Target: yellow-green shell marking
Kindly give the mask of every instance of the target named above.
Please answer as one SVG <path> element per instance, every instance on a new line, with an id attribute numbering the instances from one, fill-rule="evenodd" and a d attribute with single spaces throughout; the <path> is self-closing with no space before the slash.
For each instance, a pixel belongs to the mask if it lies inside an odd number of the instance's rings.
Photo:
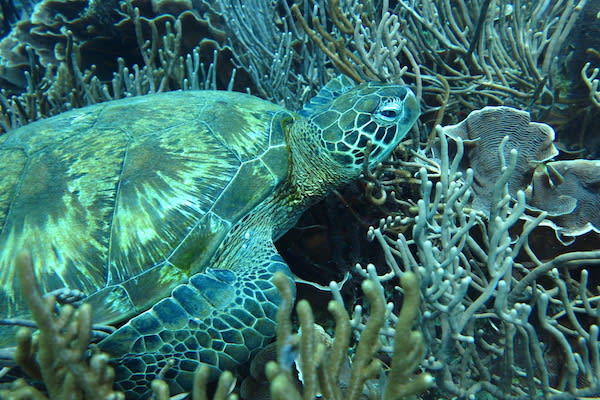
<path id="1" fill-rule="evenodd" d="M 288 152 L 284 142 L 283 123 L 291 114 L 275 105 L 239 92 L 176 92 L 126 99 L 76 110 L 32 124 L 0 137 L 0 228 L 0 306 L 5 318 L 29 318 L 19 288 L 13 264 L 17 251 L 29 249 L 35 261 L 35 272 L 44 292 L 66 287 L 82 290 L 94 308 L 96 320 L 105 323 L 118 321 L 137 313 L 170 293 L 174 286 L 202 269 L 232 225 L 268 196 L 287 173 Z M 1 336 L 3 346 L 13 338 L 3 332 Z"/>

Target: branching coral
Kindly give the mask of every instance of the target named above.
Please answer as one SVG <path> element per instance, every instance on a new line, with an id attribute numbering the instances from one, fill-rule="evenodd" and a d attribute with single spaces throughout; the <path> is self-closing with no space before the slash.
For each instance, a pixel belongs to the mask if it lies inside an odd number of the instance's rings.
<path id="1" fill-rule="evenodd" d="M 227 78 L 228 82 L 222 82 L 223 77 L 218 71 L 226 61 L 221 57 L 223 50 L 216 41 L 203 41 L 188 54 L 181 55 L 184 38 L 184 26 L 185 14 L 173 24 L 168 19 L 161 29 L 154 20 L 143 18 L 140 14 L 140 10 L 134 7 L 128 1 L 126 10 L 130 13 L 130 24 L 134 29 L 143 64 L 128 67 L 122 58 L 117 59 L 118 66 L 110 82 L 105 82 L 99 78 L 95 66 L 88 69 L 82 69 L 82 59 L 80 48 L 70 31 L 65 32 L 65 44 L 63 61 L 56 66 L 44 67 L 33 49 L 28 50 L 30 71 L 25 72 L 26 83 L 26 91 L 19 95 L 9 95 L 8 91 L 0 92 L 0 107 L 2 111 L 0 126 L 4 131 L 71 109 L 119 98 L 178 89 L 191 90 L 222 88 L 232 90 L 236 77 L 235 68 Z M 209 64 L 203 60 L 207 55 L 211 58 Z M 144 35 L 144 31 L 151 32 L 148 40 Z M 165 34 L 161 36 L 159 30 L 164 30 Z"/>
<path id="2" fill-rule="evenodd" d="M 459 101 L 473 110 L 490 103 L 526 106 L 540 100 L 544 103 L 561 101 L 547 98 L 556 95 L 556 86 L 560 78 L 558 74 L 560 67 L 558 60 L 562 45 L 570 33 L 586 1 L 561 1 L 551 5 L 547 2 L 535 1 L 519 1 L 511 4 L 474 0 L 462 0 L 453 4 L 441 1 L 412 4 L 401 0 L 399 13 L 405 17 L 407 26 L 404 33 L 408 41 L 407 45 L 429 76 L 442 75 L 450 82 L 452 93 L 460 94 Z"/>
<path id="3" fill-rule="evenodd" d="M 75 309 L 69 305 L 63 306 L 58 314 L 55 313 L 55 296 L 42 297 L 34 277 L 32 262 L 28 254 L 22 253 L 16 260 L 19 277 L 27 304 L 40 332 L 34 337 L 28 328 L 22 328 L 17 334 L 17 348 L 15 354 L 16 362 L 29 376 L 43 381 L 50 399 L 124 399 L 124 394 L 113 391 L 114 370 L 108 364 L 108 356 L 102 353 L 94 354 L 88 359 L 86 354 L 90 340 L 92 310 L 87 304 Z M 46 399 L 44 394 L 28 384 L 24 379 L 15 380 L 12 390 L 0 392 L 1 396 L 13 399 L 32 399 L 41 400 Z"/>
<path id="4" fill-rule="evenodd" d="M 363 290 L 372 307 L 368 321 L 362 330 L 355 354 L 351 362 L 351 372 L 347 390 L 340 390 L 340 368 L 348 357 L 351 328 L 349 317 L 340 301 L 331 301 L 329 309 L 336 319 L 336 332 L 333 344 L 328 350 L 318 341 L 311 307 L 306 300 L 300 301 L 297 307 L 302 333 L 297 343 L 299 359 L 303 377 L 303 395 L 297 392 L 292 382 L 291 365 L 295 357 L 294 343 L 297 339 L 292 335 L 290 315 L 292 306 L 291 290 L 287 277 L 279 274 L 275 279 L 284 299 L 278 315 L 277 362 L 267 364 L 266 372 L 271 382 L 270 389 L 274 399 L 314 398 L 319 390 L 325 399 L 358 399 L 365 390 L 368 380 L 379 379 L 380 387 L 376 388 L 377 398 L 392 400 L 405 398 L 425 391 L 433 385 L 433 378 L 427 373 L 416 374 L 425 353 L 425 344 L 420 331 L 412 330 L 420 309 L 420 295 L 417 276 L 409 271 L 401 277 L 404 300 L 400 314 L 396 319 L 392 361 L 387 376 L 383 378 L 384 365 L 375 357 L 381 346 L 380 331 L 391 314 L 386 306 L 382 287 L 377 279 L 368 279 L 363 282 Z M 54 296 L 42 297 L 34 277 L 30 256 L 24 253 L 19 256 L 17 262 L 20 281 L 25 289 L 28 304 L 40 332 L 34 336 L 27 328 L 19 331 L 15 361 L 28 375 L 43 382 L 49 397 L 22 379 L 15 380 L 11 389 L 0 391 L 0 395 L 14 400 L 75 399 L 124 399 L 126 394 L 112 390 L 114 371 L 108 364 L 108 355 L 92 351 L 91 358 L 87 356 L 91 327 L 91 309 L 87 304 L 75 309 L 70 305 L 62 306 L 56 314 Z M 226 372 L 220 376 L 213 400 L 232 400 L 238 397 L 231 392 L 236 383 L 232 373 Z M 210 370 L 207 366 L 200 366 L 195 374 L 192 393 L 195 400 L 208 399 L 206 391 Z M 157 400 L 169 400 L 168 384 L 160 376 L 151 383 L 153 394 Z"/>
<path id="5" fill-rule="evenodd" d="M 565 43 L 578 43 L 571 35 L 587 6 L 594 8 L 588 0 L 567 0 L 555 2 L 528 0 L 506 3 L 483 0 L 437 1 L 373 1 L 326 2 L 314 0 L 307 5 L 293 7 L 294 15 L 311 40 L 327 55 L 333 65 L 356 81 L 369 80 L 403 81 L 415 85 L 425 104 L 425 122 L 431 122 L 430 128 L 441 122 L 456 123 L 464 113 L 490 105 L 508 105 L 528 109 L 534 117 L 552 123 L 560 138 L 569 143 L 573 128 L 579 130 L 582 137 L 592 128 L 588 120 L 594 116 L 593 70 L 587 68 L 583 73 L 590 87 L 591 98 L 580 98 L 571 87 L 580 82 L 570 82 L 566 70 L 571 58 Z M 575 116 L 581 120 L 576 125 L 571 119 Z"/>
<path id="6" fill-rule="evenodd" d="M 154 40 L 153 46 L 160 45 L 158 39 L 165 35 L 167 23 L 174 25 L 177 20 L 186 36 L 178 45 L 181 51 L 177 56 L 188 52 L 204 41 L 216 41 L 223 45 L 224 34 L 218 18 L 205 10 L 179 9 L 162 4 L 158 5 L 148 0 L 106 1 L 95 1 L 69 0 L 65 1 L 45 0 L 39 2 L 32 15 L 26 15 L 13 29 L 12 34 L 0 42 L 0 57 L 2 66 L 7 69 L 27 67 L 30 60 L 25 48 L 30 48 L 39 59 L 40 65 L 47 69 L 50 65 L 56 66 L 65 60 L 68 39 L 80 50 L 81 69 L 88 69 L 95 65 L 97 75 L 104 80 L 109 79 L 117 67 L 117 57 L 124 58 L 126 65 L 140 64 L 144 61 L 137 45 L 144 46 L 143 36 L 152 36 Z M 166 8 L 171 8 L 171 13 L 159 13 Z M 137 19 L 132 9 L 138 9 Z"/>
<path id="7" fill-rule="evenodd" d="M 44 384 L 46 394 L 22 378 L 14 380 L 8 389 L 0 389 L 0 398 L 14 400 L 68 400 L 88 399 L 117 400 L 126 398 L 126 394 L 113 390 L 114 376 L 113 368 L 108 364 L 109 356 L 96 350 L 90 345 L 92 329 L 91 321 L 93 311 L 89 305 L 84 304 L 76 308 L 70 305 L 61 305 L 57 312 L 56 295 L 43 296 L 38 287 L 34 274 L 31 258 L 27 253 L 22 253 L 16 260 L 20 283 L 23 287 L 27 303 L 38 329 L 35 334 L 28 328 L 21 328 L 17 334 L 17 345 L 14 355 L 15 362 L 29 377 Z M 207 385 L 211 370 L 205 365 L 197 370 L 194 379 L 193 396 L 195 400 L 207 399 Z M 232 400 L 238 398 L 230 395 L 234 381 L 231 373 L 227 372 L 220 376 L 213 400 Z M 151 389 L 156 400 L 169 400 L 168 385 L 159 377 L 152 382 Z"/>
<path id="8" fill-rule="evenodd" d="M 486 392 L 501 399 L 528 399 L 539 394 L 549 399 L 560 399 L 568 393 L 579 396 L 600 394 L 598 329 L 594 323 L 598 314 L 597 291 L 590 283 L 586 267 L 600 263 L 600 251 L 562 253 L 545 261 L 538 259 L 531 240 L 545 216 L 544 212 L 523 224 L 519 222 L 526 209 L 526 195 L 518 190 L 514 199 L 509 195 L 507 184 L 516 168 L 518 149 L 503 153 L 508 140 L 502 140 L 499 152 L 505 155 L 494 187 L 489 216 L 469 207 L 473 192 L 473 171 L 459 169 L 464 152 L 462 139 L 456 141 L 456 156 L 448 156 L 448 143 L 440 128 L 440 149 L 436 158 L 421 151 L 409 162 L 398 162 L 387 167 L 388 202 L 397 203 L 396 212 L 370 231 L 370 238 L 381 244 L 390 272 L 385 275 L 413 271 L 420 276 L 425 307 L 422 329 L 428 346 L 428 353 L 425 364 L 436 378 L 440 394 L 469 398 Z M 410 199 L 399 199 L 390 191 L 401 192 L 400 185 L 418 185 L 420 193 L 410 208 Z M 418 183 L 399 175 L 392 177 L 402 168 L 413 171 L 419 179 Z M 558 367 L 559 360 L 565 360 L 565 368 Z"/>
<path id="9" fill-rule="evenodd" d="M 369 302 L 371 310 L 367 323 L 361 330 L 355 354 L 350 363 L 350 373 L 345 391 L 341 389 L 340 373 L 345 359 L 348 355 L 348 346 L 351 329 L 350 319 L 339 300 L 329 302 L 328 310 L 335 318 L 336 327 L 334 341 L 328 350 L 317 338 L 312 309 L 307 301 L 301 300 L 296 307 L 302 332 L 299 339 L 299 358 L 303 381 L 302 394 L 294 388 L 290 362 L 295 358 L 292 354 L 294 341 L 289 320 L 291 309 L 291 294 L 286 278 L 278 276 L 276 283 L 284 298 L 284 306 L 280 308 L 278 319 L 279 325 L 277 338 L 278 348 L 278 362 L 267 364 L 266 373 L 271 383 L 271 395 L 274 400 L 291 399 L 313 399 L 319 392 L 324 400 L 358 400 L 365 389 L 371 388 L 370 398 L 379 398 L 388 400 L 408 398 L 416 394 L 422 393 L 434 384 L 432 377 L 428 373 L 415 374 L 423 358 L 425 348 L 421 333 L 412 329 L 420 308 L 420 295 L 417 275 L 410 272 L 403 274 L 401 281 L 404 297 L 403 305 L 395 325 L 394 343 L 392 352 L 392 362 L 386 377 L 382 377 L 383 365 L 376 357 L 377 353 L 381 346 L 380 339 L 381 330 L 389 317 L 381 284 L 371 271 L 371 277 L 363 281 L 362 289 Z M 379 379 L 378 386 L 366 386 L 369 380 Z"/>
<path id="10" fill-rule="evenodd" d="M 600 78 L 599 76 L 600 72 L 600 68 L 591 68 L 591 63 L 587 62 L 584 66 L 581 71 L 581 76 L 583 81 L 587 87 L 589 91 L 589 95 L 590 99 L 595 106 L 600 107 Z"/>
<path id="11" fill-rule="evenodd" d="M 303 86 L 310 82 L 311 75 L 308 69 L 304 69 L 303 73 L 297 75 L 291 65 L 297 61 L 298 54 L 294 48 L 296 38 L 294 29 L 289 24 L 289 18 L 279 18 L 278 2 L 250 1 L 243 1 L 216 2 L 216 6 L 226 22 L 229 32 L 229 45 L 233 48 L 238 67 L 248 71 L 257 88 L 259 96 L 275 102 L 283 101 L 290 108 L 300 108 L 300 104 L 296 99 Z M 304 62 L 306 66 L 313 63 L 312 68 L 315 72 L 322 63 L 313 54 L 305 54 Z M 298 52 L 302 52 L 303 45 L 299 44 Z"/>
<path id="12" fill-rule="evenodd" d="M 339 1 L 329 1 L 326 7 L 320 3 L 313 10 L 327 10 L 327 15 L 332 21 L 330 32 L 323 24 L 324 16 L 315 12 L 311 17 L 302 12 L 297 4 L 291 7 L 295 17 L 309 37 L 329 58 L 338 69 L 350 77 L 356 82 L 361 82 L 366 79 L 393 82 L 401 82 L 403 76 L 407 69 L 401 62 L 401 56 L 411 65 L 415 74 L 419 78 L 419 68 L 413 56 L 405 46 L 406 41 L 401 32 L 401 24 L 398 15 L 388 12 L 388 2 L 384 0 L 380 7 L 374 8 L 360 2 L 350 2 L 344 10 Z M 420 96 L 420 79 L 417 79 L 417 92 Z M 312 25 L 311 29 L 308 19 Z"/>

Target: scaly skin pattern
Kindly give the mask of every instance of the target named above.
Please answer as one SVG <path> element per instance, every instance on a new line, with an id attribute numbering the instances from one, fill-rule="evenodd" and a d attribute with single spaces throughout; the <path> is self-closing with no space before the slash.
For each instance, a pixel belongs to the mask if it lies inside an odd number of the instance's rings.
<path id="1" fill-rule="evenodd" d="M 332 189 L 357 177 L 362 170 L 367 142 L 371 142 L 370 166 L 386 158 L 414 123 L 420 112 L 416 98 L 405 86 L 370 83 L 353 87 L 347 79 L 339 78 L 329 83 L 299 115 L 246 94 L 219 91 L 173 92 L 124 99 L 75 110 L 31 124 L 0 137 L 0 247 L 0 318 L 29 318 L 15 274 L 13 260 L 20 249 L 31 251 L 36 275 L 43 292 L 65 287 L 82 290 L 95 312 L 95 322 L 124 324 L 98 346 L 114 357 L 118 386 L 132 398 L 149 397 L 149 383 L 171 358 L 175 363 L 164 374 L 174 393 L 190 389 L 192 373 L 201 361 L 212 366 L 215 374 L 244 362 L 273 337 L 279 296 L 270 279 L 276 271 L 290 272 L 272 243 L 293 225 L 302 212 Z M 14 332 L 4 327 L 0 331 L 0 345 L 11 345 Z"/>

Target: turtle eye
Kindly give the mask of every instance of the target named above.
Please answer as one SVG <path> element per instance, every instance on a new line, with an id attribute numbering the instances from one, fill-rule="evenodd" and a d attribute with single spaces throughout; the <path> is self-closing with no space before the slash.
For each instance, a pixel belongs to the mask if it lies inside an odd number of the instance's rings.
<path id="1" fill-rule="evenodd" d="M 374 116 L 382 122 L 387 123 L 393 123 L 397 121 L 401 114 L 402 108 L 402 102 L 398 99 L 393 99 L 380 105 L 376 111 L 375 110 Z"/>
<path id="2" fill-rule="evenodd" d="M 387 118 L 392 119 L 396 118 L 397 114 L 397 112 L 398 111 L 389 109 L 387 110 L 382 110 L 381 113 L 382 116 Z"/>

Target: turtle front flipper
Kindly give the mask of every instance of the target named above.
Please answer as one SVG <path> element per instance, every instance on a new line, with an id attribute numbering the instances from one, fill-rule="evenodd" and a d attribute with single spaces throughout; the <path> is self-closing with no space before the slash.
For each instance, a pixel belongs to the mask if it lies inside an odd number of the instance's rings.
<path id="1" fill-rule="evenodd" d="M 276 271 L 283 271 L 292 277 L 288 267 L 269 240 L 268 246 L 264 246 L 252 256 L 245 257 L 234 270 L 210 269 L 192 276 L 187 283 L 177 286 L 169 296 L 133 319 L 98 344 L 100 348 L 111 355 L 123 355 L 114 359 L 118 387 L 132 397 L 145 398 L 150 395 L 150 383 L 171 358 L 175 363 L 164 373 L 164 379 L 169 383 L 172 393 L 191 390 L 194 371 L 200 363 L 211 365 L 214 377 L 221 371 L 233 368 L 249 359 L 255 350 L 262 348 L 275 334 L 276 324 L 275 320 L 281 297 L 271 280 Z"/>

